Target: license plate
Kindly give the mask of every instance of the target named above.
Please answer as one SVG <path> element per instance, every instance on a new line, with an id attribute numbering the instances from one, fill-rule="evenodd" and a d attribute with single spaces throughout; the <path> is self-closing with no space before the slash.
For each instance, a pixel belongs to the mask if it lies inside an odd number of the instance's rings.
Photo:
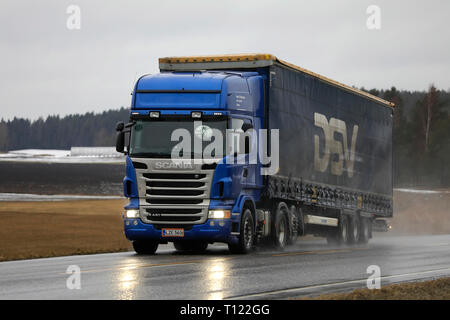
<path id="1" fill-rule="evenodd" d="M 184 237 L 184 229 L 170 228 L 165 228 L 161 230 L 162 234 L 162 237 Z"/>

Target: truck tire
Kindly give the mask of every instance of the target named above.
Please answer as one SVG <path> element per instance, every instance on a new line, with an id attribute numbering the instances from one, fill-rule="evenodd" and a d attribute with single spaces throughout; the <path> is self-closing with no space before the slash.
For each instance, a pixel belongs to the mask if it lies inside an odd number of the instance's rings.
<path id="1" fill-rule="evenodd" d="M 342 245 L 348 243 L 348 235 L 349 237 L 348 228 L 348 220 L 347 216 L 343 215 L 340 216 L 340 217 L 338 226 L 336 230 L 328 235 L 327 237 L 327 241 L 329 245 Z"/>
<path id="2" fill-rule="evenodd" d="M 284 202 L 280 202 L 277 207 L 275 215 L 274 223 L 272 225 L 272 232 L 274 245 L 277 249 L 284 250 L 287 245 L 290 237 L 289 226 L 289 214 L 287 206 Z"/>
<path id="3" fill-rule="evenodd" d="M 156 241 L 142 240 L 134 240 L 132 243 L 134 249 L 137 254 L 142 255 L 154 255 L 157 250 L 159 243 L 155 242 Z"/>
<path id="4" fill-rule="evenodd" d="M 299 215 L 297 211 L 297 209 L 293 204 L 290 208 L 289 217 L 289 234 L 290 236 L 288 240 L 288 245 L 294 244 L 297 239 L 298 235 L 299 223 L 300 225 L 299 219 Z"/>
<path id="5" fill-rule="evenodd" d="M 174 246 L 177 251 L 184 252 L 202 252 L 206 250 L 208 246 L 208 243 L 204 241 L 174 241 Z"/>
<path id="6" fill-rule="evenodd" d="M 358 242 L 360 244 L 366 244 L 368 243 L 370 238 L 371 232 L 370 227 L 371 229 L 371 223 L 370 219 L 364 217 L 360 219 L 360 230 Z"/>
<path id="7" fill-rule="evenodd" d="M 347 243 L 351 245 L 357 243 L 359 238 L 360 238 L 360 230 L 361 232 L 360 225 L 360 221 L 359 217 L 355 212 L 355 214 L 349 217 L 348 220 L 348 234 Z"/>
<path id="8" fill-rule="evenodd" d="M 247 208 L 244 208 L 243 213 L 241 219 L 239 240 L 237 244 L 233 244 L 229 243 L 228 247 L 231 253 L 236 254 L 244 254 L 250 252 L 253 248 L 255 235 L 253 214 L 251 210 Z"/>

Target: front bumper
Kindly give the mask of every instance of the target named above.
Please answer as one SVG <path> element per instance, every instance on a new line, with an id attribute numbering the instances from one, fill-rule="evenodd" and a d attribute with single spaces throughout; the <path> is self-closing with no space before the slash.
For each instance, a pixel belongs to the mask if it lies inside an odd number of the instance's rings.
<path id="1" fill-rule="evenodd" d="M 236 243 L 238 240 L 238 235 L 232 235 L 231 232 L 232 221 L 229 219 L 219 220 L 221 219 L 208 219 L 204 224 L 192 225 L 192 229 L 184 229 L 184 237 L 163 237 L 161 229 L 159 229 L 152 224 L 143 223 L 141 219 L 124 219 L 124 225 L 125 235 L 128 240 L 157 240 L 163 242 L 167 242 L 187 240 L 199 240 L 213 242 Z"/>

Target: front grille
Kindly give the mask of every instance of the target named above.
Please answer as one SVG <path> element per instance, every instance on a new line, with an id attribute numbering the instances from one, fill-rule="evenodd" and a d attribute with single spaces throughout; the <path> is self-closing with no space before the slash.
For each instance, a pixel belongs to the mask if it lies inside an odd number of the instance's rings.
<path id="1" fill-rule="evenodd" d="M 147 195 L 154 196 L 152 195 L 171 196 L 195 196 L 202 195 L 204 192 L 201 190 L 189 190 L 183 189 L 179 190 L 163 189 L 148 188 L 147 191 Z"/>
<path id="2" fill-rule="evenodd" d="M 209 193 L 211 185 L 211 181 L 214 170 L 202 170 L 200 165 L 196 166 L 191 170 L 180 172 L 181 170 L 174 169 L 161 172 L 149 172 L 153 166 L 150 159 L 147 163 L 149 169 L 145 170 L 136 170 L 138 178 L 138 185 L 140 198 L 141 218 L 145 223 L 170 224 L 178 225 L 187 224 L 197 224 L 204 223 L 207 218 L 209 203 Z"/>
<path id="3" fill-rule="evenodd" d="M 185 173 L 168 173 L 170 174 L 164 173 L 145 173 L 142 175 L 146 178 L 156 181 L 160 180 L 167 181 L 167 179 L 173 179 L 188 180 L 186 179 L 195 180 L 204 179 L 206 176 L 206 174 Z"/>
<path id="4" fill-rule="evenodd" d="M 156 200 L 161 204 L 174 204 L 174 201 L 184 200 L 183 204 L 198 204 L 202 202 L 199 198 L 204 198 L 208 195 L 206 183 L 208 179 L 206 174 L 194 173 L 175 173 L 144 173 L 143 176 L 145 178 L 146 192 L 146 198 L 149 203 L 155 203 L 152 201 Z"/>
<path id="5" fill-rule="evenodd" d="M 201 199 L 146 199 L 146 202 L 150 204 L 170 204 L 168 205 L 177 204 L 199 204 L 203 202 L 203 200 Z"/>
<path id="6" fill-rule="evenodd" d="M 163 216 L 159 217 L 154 217 L 148 218 L 151 220 L 157 222 L 193 222 L 198 221 L 202 219 L 202 217 L 181 216 L 180 216 Z"/>
<path id="7" fill-rule="evenodd" d="M 176 188 L 186 188 L 199 187 L 204 186 L 205 182 L 192 182 L 176 181 L 178 182 L 170 181 L 151 181 L 146 183 L 147 187 L 166 187 L 171 188 L 169 187 Z"/>
<path id="8" fill-rule="evenodd" d="M 156 209 L 146 209 L 146 212 L 152 215 L 166 214 L 171 215 L 179 215 L 194 214 L 198 214 L 202 212 L 202 210 L 200 209 L 195 209 L 177 208 L 160 208 Z"/>

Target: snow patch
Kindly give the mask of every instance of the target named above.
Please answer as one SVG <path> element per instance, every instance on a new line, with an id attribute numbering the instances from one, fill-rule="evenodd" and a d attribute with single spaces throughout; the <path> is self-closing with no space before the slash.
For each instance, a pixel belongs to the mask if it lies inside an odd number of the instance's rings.
<path id="1" fill-rule="evenodd" d="M 427 190 L 411 189 L 407 188 L 396 188 L 394 189 L 395 191 L 411 193 L 424 194 L 446 194 L 450 193 L 450 191 L 429 190 Z"/>
<path id="2" fill-rule="evenodd" d="M 0 154 L 0 161 L 36 162 L 57 163 L 125 163 L 125 158 L 123 154 L 116 152 L 115 147 L 72 147 L 71 150 L 39 149 L 26 149 L 9 151 L 8 153 Z"/>
<path id="3" fill-rule="evenodd" d="M 100 196 L 76 195 L 44 195 L 32 194 L 10 193 L 0 193 L 0 201 L 55 201 L 78 200 L 92 200 L 115 199 L 125 199 L 121 196 L 104 196 L 98 195 Z"/>

